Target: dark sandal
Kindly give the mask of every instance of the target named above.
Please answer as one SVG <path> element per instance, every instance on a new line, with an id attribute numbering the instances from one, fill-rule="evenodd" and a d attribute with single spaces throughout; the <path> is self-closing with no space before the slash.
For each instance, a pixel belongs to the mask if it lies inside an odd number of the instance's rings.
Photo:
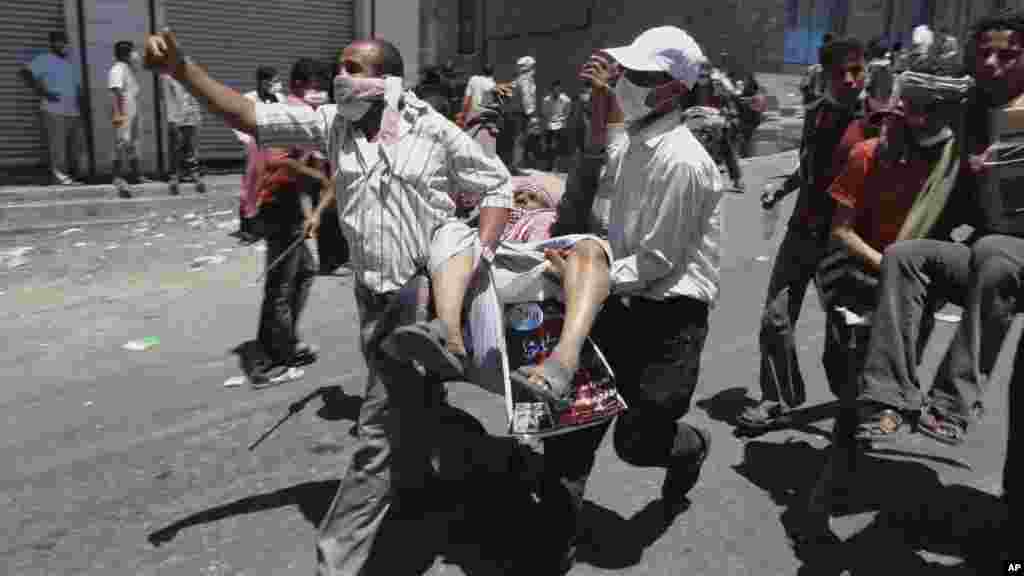
<path id="1" fill-rule="evenodd" d="M 381 347 L 400 360 L 415 361 L 422 365 L 426 372 L 439 378 L 442 382 L 454 380 L 464 377 L 467 356 L 451 352 L 447 347 L 447 327 L 444 321 L 439 318 L 428 322 L 420 322 L 395 329 Z"/>
<path id="2" fill-rule="evenodd" d="M 904 428 L 906 423 L 903 415 L 896 410 L 889 408 L 875 408 L 868 408 L 863 412 L 857 427 L 856 438 L 861 441 L 874 441 L 894 439 Z"/>
<path id="3" fill-rule="evenodd" d="M 553 412 L 559 413 L 568 409 L 572 403 L 572 384 L 575 374 L 559 362 L 553 357 L 548 357 L 540 366 L 544 384 L 540 386 L 531 380 L 531 369 L 535 366 L 521 366 L 511 374 L 511 380 L 525 391 L 537 399 L 547 403 Z"/>
<path id="4" fill-rule="evenodd" d="M 751 429 L 765 429 L 788 424 L 791 420 L 785 408 L 780 402 L 762 401 L 756 405 L 748 407 L 737 416 L 737 421 L 739 425 Z"/>
<path id="5" fill-rule="evenodd" d="M 958 446 L 964 443 L 966 436 L 966 427 L 960 419 L 948 415 L 933 407 L 928 407 L 922 413 L 917 424 L 917 431 L 923 435 L 949 446 Z"/>

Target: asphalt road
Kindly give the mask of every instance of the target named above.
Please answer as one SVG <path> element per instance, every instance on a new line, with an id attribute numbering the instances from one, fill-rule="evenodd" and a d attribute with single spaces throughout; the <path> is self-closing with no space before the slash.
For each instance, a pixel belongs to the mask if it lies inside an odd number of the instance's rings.
<path id="1" fill-rule="evenodd" d="M 349 277 L 318 278 L 303 323 L 304 339 L 322 346 L 322 358 L 298 381 L 258 391 L 223 384 L 239 370 L 228 349 L 255 336 L 263 255 L 257 247 L 240 247 L 228 236 L 232 214 L 157 214 L 147 225 L 5 237 L 0 248 L 0 313 L 6 345 L 0 351 L 0 421 L 5 422 L 0 447 L 0 562 L 9 574 L 311 574 L 314 566 L 313 536 L 346 463 L 365 372 L 356 348 L 355 313 Z M 658 497 L 663 471 L 632 468 L 617 459 L 606 440 L 587 491 L 589 533 L 572 574 L 729 574 L 974 574 L 962 561 L 988 538 L 1001 513 L 997 504 L 1005 445 L 1005 396 L 1010 357 L 1001 358 L 986 400 L 988 415 L 962 448 L 949 449 L 922 439 L 897 447 L 862 471 L 857 482 L 864 491 L 832 526 L 842 542 L 823 548 L 795 547 L 787 537 L 787 509 L 802 499 L 818 471 L 831 422 L 828 410 L 810 410 L 804 426 L 747 439 L 735 436 L 731 418 L 757 393 L 757 323 L 778 234 L 764 241 L 757 195 L 765 181 L 793 167 L 795 155 L 786 154 L 747 163 L 748 194 L 728 197 L 721 300 L 713 314 L 691 421 L 711 429 L 715 445 L 687 510 L 668 528 L 653 521 L 648 505 Z M 512 516 L 466 514 L 477 520 L 441 521 L 423 530 L 449 544 L 428 574 L 501 574 L 506 559 L 523 553 L 517 534 L 526 539 L 530 511 L 515 519 L 517 498 L 486 479 L 519 474 L 502 454 L 507 442 L 465 433 L 455 422 L 441 461 L 451 477 L 475 469 L 474 484 L 454 483 L 453 494 L 492 491 L 491 502 Z M 812 292 L 798 329 L 810 407 L 831 401 L 820 364 L 824 319 Z M 500 436 L 504 426 L 501 399 L 461 384 L 451 390 L 451 404 L 477 418 L 489 433 Z M 286 412 L 289 402 L 321 386 L 341 387 L 323 400 L 317 400 L 252 454 L 245 447 Z M 928 382 L 955 324 L 941 322 L 926 355 L 923 382 Z M 153 336 L 160 342 L 145 351 L 124 350 L 124 344 Z"/>

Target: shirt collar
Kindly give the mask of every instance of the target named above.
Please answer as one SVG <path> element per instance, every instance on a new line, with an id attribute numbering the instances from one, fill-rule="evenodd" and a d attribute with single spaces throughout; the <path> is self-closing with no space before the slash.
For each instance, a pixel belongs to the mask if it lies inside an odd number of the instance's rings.
<path id="1" fill-rule="evenodd" d="M 644 144 L 650 148 L 655 148 L 660 142 L 664 136 L 682 123 L 682 118 L 681 113 L 677 108 L 650 123 L 635 130 L 631 128 L 627 129 L 631 139 L 636 139 L 644 142 Z"/>

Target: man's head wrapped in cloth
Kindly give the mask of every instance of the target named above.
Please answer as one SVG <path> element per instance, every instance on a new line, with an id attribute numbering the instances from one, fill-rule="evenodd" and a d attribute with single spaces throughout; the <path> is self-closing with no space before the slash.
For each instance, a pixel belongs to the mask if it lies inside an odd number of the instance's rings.
<path id="1" fill-rule="evenodd" d="M 961 127 L 963 113 L 973 81 L 969 76 L 959 77 L 941 76 L 910 70 L 899 75 L 899 91 L 894 95 L 889 108 L 873 115 L 872 120 L 882 125 L 881 158 L 888 161 L 901 161 L 909 151 L 934 148 L 949 141 Z"/>
<path id="2" fill-rule="evenodd" d="M 557 219 L 557 210 L 565 190 L 565 183 L 558 175 L 543 173 L 536 173 L 526 176 L 512 178 L 514 205 L 502 237 L 504 242 L 532 242 L 549 238 L 551 227 Z"/>

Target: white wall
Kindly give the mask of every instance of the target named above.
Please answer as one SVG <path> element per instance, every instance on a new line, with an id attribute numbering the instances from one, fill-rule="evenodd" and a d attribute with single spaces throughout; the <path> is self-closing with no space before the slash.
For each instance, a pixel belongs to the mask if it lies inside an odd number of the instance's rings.
<path id="1" fill-rule="evenodd" d="M 97 171 L 102 174 L 110 172 L 113 156 L 113 129 L 110 121 L 112 113 L 111 95 L 108 86 L 108 74 L 113 62 L 113 46 L 119 40 L 131 40 L 140 48 L 150 29 L 149 2 L 137 0 L 87 0 L 83 5 L 85 27 L 86 55 L 88 62 L 93 139 Z M 142 119 L 142 145 L 140 155 L 144 171 L 154 171 L 157 166 L 156 138 L 154 118 L 154 75 L 140 68 L 137 72 L 141 90 L 139 108 Z M 76 36 L 78 28 L 77 21 L 72 27 L 69 20 L 69 27 Z M 75 14 L 75 10 L 70 8 L 68 15 Z"/>

